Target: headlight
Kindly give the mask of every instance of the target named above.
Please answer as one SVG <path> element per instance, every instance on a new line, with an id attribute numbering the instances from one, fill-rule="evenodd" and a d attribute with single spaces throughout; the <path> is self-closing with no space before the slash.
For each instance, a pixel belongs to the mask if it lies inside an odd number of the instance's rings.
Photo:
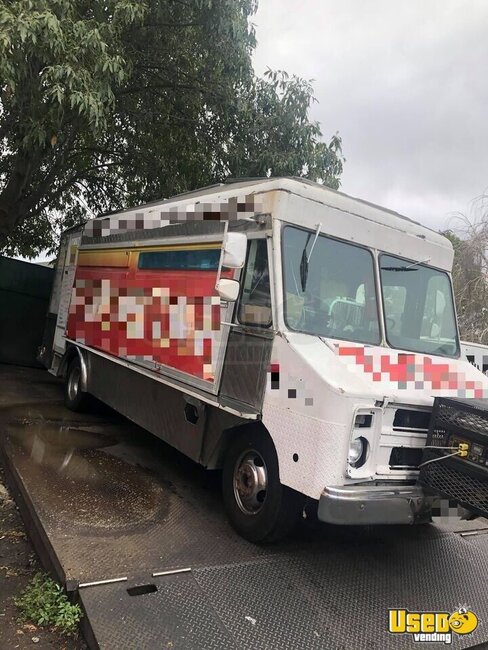
<path id="1" fill-rule="evenodd" d="M 365 463 L 367 454 L 367 440 L 362 436 L 352 440 L 349 445 L 348 462 L 351 466 L 356 468 L 361 466 Z"/>

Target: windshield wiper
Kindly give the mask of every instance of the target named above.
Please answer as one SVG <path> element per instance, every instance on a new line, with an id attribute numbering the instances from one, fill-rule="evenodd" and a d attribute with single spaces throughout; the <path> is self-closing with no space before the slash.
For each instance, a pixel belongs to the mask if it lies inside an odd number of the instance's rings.
<path id="1" fill-rule="evenodd" d="M 421 261 L 415 262 L 407 266 L 397 267 L 381 267 L 381 270 L 390 271 L 400 272 L 409 271 L 416 271 L 418 266 L 429 262 L 430 262 L 431 257 Z"/>
<path id="2" fill-rule="evenodd" d="M 302 292 L 305 292 L 307 283 L 309 266 L 309 262 L 321 228 L 321 222 L 317 226 L 314 239 L 308 257 L 306 250 L 311 237 L 311 233 L 308 234 L 306 242 L 302 253 L 300 265 L 300 275 L 302 290 Z"/>

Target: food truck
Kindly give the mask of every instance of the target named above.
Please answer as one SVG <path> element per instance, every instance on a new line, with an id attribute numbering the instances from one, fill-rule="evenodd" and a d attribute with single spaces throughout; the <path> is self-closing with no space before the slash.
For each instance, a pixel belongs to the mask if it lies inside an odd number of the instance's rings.
<path id="1" fill-rule="evenodd" d="M 270 542 L 286 534 L 303 515 L 305 502 L 315 507 L 319 520 L 334 524 L 408 524 L 427 519 L 433 496 L 418 480 L 435 397 L 482 400 L 488 396 L 488 378 L 461 354 L 450 272 L 453 260 L 452 244 L 440 234 L 394 212 L 299 178 L 272 178 L 222 184 L 93 219 L 63 234 L 42 356 L 52 373 L 65 379 L 65 402 L 69 408 L 80 409 L 90 393 L 205 467 L 222 470 L 223 499 L 230 522 L 241 535 L 254 542 Z M 458 441 L 449 455 L 465 455 Z M 488 443 L 480 451 L 488 459 Z"/>

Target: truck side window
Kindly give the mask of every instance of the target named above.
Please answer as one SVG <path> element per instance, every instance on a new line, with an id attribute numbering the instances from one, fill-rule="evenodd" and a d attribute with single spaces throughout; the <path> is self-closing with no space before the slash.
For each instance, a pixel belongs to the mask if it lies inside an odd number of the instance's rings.
<path id="1" fill-rule="evenodd" d="M 165 250 L 149 252 L 141 252 L 139 255 L 138 268 L 142 270 L 182 270 L 187 271 L 191 270 L 212 271 L 216 271 L 218 267 L 220 255 L 220 248 L 199 250 L 194 248 L 190 248 L 186 250 Z"/>
<path id="2" fill-rule="evenodd" d="M 240 323 L 247 325 L 254 325 L 264 327 L 270 326 L 272 318 L 271 307 L 270 282 L 267 251 L 267 243 L 265 239 L 250 240 L 248 247 L 246 264 L 241 287 L 241 294 L 238 309 L 238 319 Z"/>

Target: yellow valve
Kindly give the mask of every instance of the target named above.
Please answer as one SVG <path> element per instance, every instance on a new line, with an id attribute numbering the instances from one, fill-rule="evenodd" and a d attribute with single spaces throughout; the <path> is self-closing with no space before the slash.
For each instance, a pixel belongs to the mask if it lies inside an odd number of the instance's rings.
<path id="1" fill-rule="evenodd" d="M 466 457 L 468 455 L 468 451 L 464 450 L 460 450 L 458 453 L 458 455 L 462 457 Z"/>
<path id="2" fill-rule="evenodd" d="M 470 446 L 466 443 L 459 443 L 459 445 L 458 446 L 460 451 L 468 451 L 469 447 Z"/>

